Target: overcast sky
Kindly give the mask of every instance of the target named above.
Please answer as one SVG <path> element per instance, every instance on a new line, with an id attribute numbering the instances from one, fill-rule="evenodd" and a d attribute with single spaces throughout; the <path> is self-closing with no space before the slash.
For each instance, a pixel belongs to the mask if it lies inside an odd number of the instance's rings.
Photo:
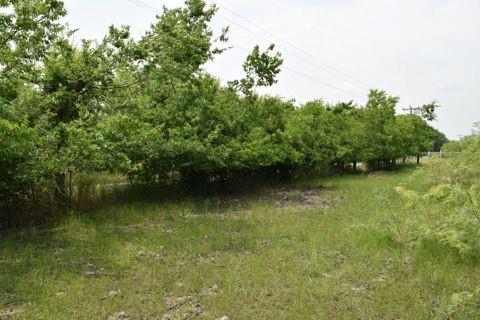
<path id="1" fill-rule="evenodd" d="M 225 53 L 207 66 L 209 71 L 224 81 L 240 78 L 242 74 L 241 66 L 248 51 L 257 43 L 265 47 L 270 43 L 276 43 L 285 60 L 279 83 L 265 92 L 295 99 L 299 102 L 320 98 L 330 102 L 354 100 L 363 105 L 368 92 L 365 88 L 380 88 L 401 98 L 399 108 L 420 105 L 436 99 L 442 107 L 438 112 L 439 120 L 433 124 L 451 138 L 470 133 L 474 122 L 480 121 L 480 0 L 234 0 L 217 0 L 221 7 L 212 25 L 213 30 L 219 33 L 223 26 L 230 25 L 230 43 L 236 47 Z M 68 20 L 71 27 L 78 28 L 77 38 L 100 39 L 110 24 L 121 25 L 130 25 L 134 36 L 140 36 L 155 19 L 155 13 L 131 2 L 138 1 L 155 8 L 180 6 L 183 0 L 64 0 L 69 11 Z"/>

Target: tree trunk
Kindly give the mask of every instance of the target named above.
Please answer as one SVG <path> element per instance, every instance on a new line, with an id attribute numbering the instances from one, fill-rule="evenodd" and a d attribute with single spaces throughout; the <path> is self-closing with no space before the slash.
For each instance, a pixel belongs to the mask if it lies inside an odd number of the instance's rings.
<path id="1" fill-rule="evenodd" d="M 356 171 L 357 169 L 357 161 L 354 161 L 353 164 L 353 170 Z"/>
<path id="2" fill-rule="evenodd" d="M 73 184 L 72 180 L 73 176 L 73 170 L 69 170 L 69 184 L 68 188 L 69 194 L 69 207 L 72 208 L 73 206 Z"/>
<path id="3" fill-rule="evenodd" d="M 56 191 L 56 195 L 57 201 L 61 202 L 65 202 L 67 198 L 67 181 L 65 172 L 59 172 L 55 174 Z M 61 152 L 62 148 L 64 148 L 67 144 L 67 140 L 65 129 L 61 127 L 59 131 L 59 139 L 57 142 L 57 156 L 59 156 Z M 61 110 L 60 115 L 61 123 L 67 123 L 70 118 L 70 111 Z"/>
<path id="4" fill-rule="evenodd" d="M 66 186 L 66 177 L 65 173 L 59 173 L 55 176 L 56 188 L 56 193 L 55 193 L 57 200 L 62 202 L 66 200 L 67 193 Z"/>
<path id="5" fill-rule="evenodd" d="M 417 153 L 417 164 L 420 164 L 420 153 Z"/>

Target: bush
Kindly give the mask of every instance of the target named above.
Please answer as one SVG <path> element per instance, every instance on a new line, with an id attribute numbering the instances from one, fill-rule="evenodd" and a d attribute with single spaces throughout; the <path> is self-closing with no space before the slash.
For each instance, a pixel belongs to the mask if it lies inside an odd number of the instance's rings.
<path id="1" fill-rule="evenodd" d="M 427 193 L 421 194 L 399 188 L 396 189 L 408 200 L 411 206 L 415 207 L 417 213 L 421 213 L 415 219 L 419 225 L 418 231 L 424 234 L 424 238 L 428 237 L 437 239 L 442 243 L 457 249 L 462 256 L 480 257 L 480 182 L 478 178 L 480 174 L 480 165 L 478 160 L 480 156 L 480 136 L 475 134 L 454 145 L 458 151 L 446 161 L 437 162 L 435 167 L 423 168 L 417 173 L 423 176 L 429 177 L 432 184 Z"/>

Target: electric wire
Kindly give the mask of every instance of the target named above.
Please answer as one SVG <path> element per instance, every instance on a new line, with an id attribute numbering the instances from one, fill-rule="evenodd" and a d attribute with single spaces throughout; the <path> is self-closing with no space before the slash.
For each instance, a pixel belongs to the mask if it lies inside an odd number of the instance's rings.
<path id="1" fill-rule="evenodd" d="M 262 31 L 268 34 L 276 39 L 293 48 L 299 52 L 318 62 L 323 65 L 322 69 L 323 69 L 332 75 L 339 77 L 351 83 L 352 81 L 362 88 L 368 90 L 367 86 L 361 81 L 324 61 L 320 59 L 316 56 L 299 47 L 287 40 L 275 34 L 269 30 L 229 8 L 224 5 L 214 2 L 214 4 L 223 9 L 227 11 L 238 18 L 244 21 Z M 335 75 L 334 72 L 338 73 L 340 75 Z M 330 68 L 333 72 L 328 70 Z"/>
<path id="2" fill-rule="evenodd" d="M 360 96 L 349 91 L 336 86 L 312 76 L 305 73 L 296 69 L 290 67 L 286 65 L 282 67 L 291 72 L 301 76 L 305 78 L 333 89 L 340 91 L 344 93 L 353 96 L 358 97 Z M 233 24 L 244 31 L 256 37 L 266 41 L 270 41 L 270 40 L 252 31 L 238 23 L 222 15 L 216 14 L 220 17 L 226 21 Z M 160 10 L 154 7 L 139 0 L 126 0 L 129 2 L 142 8 L 155 13 L 160 13 Z M 287 52 L 292 54 L 309 63 L 312 64 L 310 61 L 300 56 L 288 49 L 278 46 Z M 233 48 L 249 53 L 249 50 L 238 45 L 234 45 Z M 312 65 L 316 66 L 315 64 Z"/>

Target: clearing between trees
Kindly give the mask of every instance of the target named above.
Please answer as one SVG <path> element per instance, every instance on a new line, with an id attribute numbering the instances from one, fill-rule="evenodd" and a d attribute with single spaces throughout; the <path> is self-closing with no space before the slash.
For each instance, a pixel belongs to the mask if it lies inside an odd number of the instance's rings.
<path id="1" fill-rule="evenodd" d="M 472 291 L 480 281 L 477 264 L 437 241 L 427 240 L 412 244 L 406 231 L 410 211 L 404 207 L 404 200 L 394 189 L 400 184 L 412 190 L 426 191 L 431 182 L 418 179 L 415 167 L 407 165 L 393 171 L 368 174 L 338 174 L 321 178 L 304 179 L 226 196 L 188 197 L 173 200 L 127 203 L 83 214 L 73 213 L 54 225 L 3 233 L 0 245 L 0 319 L 311 319 L 423 319 L 442 318 L 454 293 Z M 422 170 L 435 164 L 427 163 Z"/>

